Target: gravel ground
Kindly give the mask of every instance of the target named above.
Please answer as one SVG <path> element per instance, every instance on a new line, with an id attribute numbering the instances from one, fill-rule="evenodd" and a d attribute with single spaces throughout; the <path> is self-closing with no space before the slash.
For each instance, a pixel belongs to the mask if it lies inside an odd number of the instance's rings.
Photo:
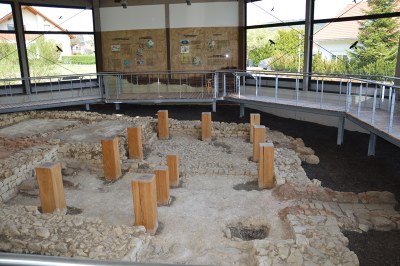
<path id="1" fill-rule="evenodd" d="M 239 107 L 235 105 L 217 105 L 217 113 L 212 113 L 213 121 L 245 123 L 249 122 L 249 114 L 254 112 L 261 113 L 261 123 L 274 130 L 278 130 L 289 136 L 302 138 L 306 145 L 315 150 L 316 154 L 320 159 L 320 165 L 302 165 L 310 179 L 319 179 L 323 186 L 339 191 L 345 191 L 360 192 L 376 190 L 381 191 L 389 191 L 395 193 L 398 201 L 400 200 L 400 148 L 378 138 L 376 148 L 376 157 L 367 157 L 368 140 L 369 136 L 361 133 L 346 131 L 344 137 L 344 143 L 341 147 L 336 145 L 337 128 L 283 118 L 246 108 L 246 112 L 244 118 L 239 118 Z M 350 242 L 350 249 L 356 253 L 360 260 L 360 265 L 400 265 L 400 231 L 380 232 L 371 231 L 363 234 L 345 232 Z M 162 106 L 155 106 L 121 105 L 120 113 L 135 116 L 151 116 L 156 117 L 157 110 L 168 110 L 170 118 L 181 120 L 201 120 L 201 112 L 211 112 L 211 106 L 188 106 L 184 105 Z M 93 105 L 91 110 L 101 113 L 115 113 L 114 105 Z M 66 110 L 82 110 L 84 107 L 73 107 Z"/>

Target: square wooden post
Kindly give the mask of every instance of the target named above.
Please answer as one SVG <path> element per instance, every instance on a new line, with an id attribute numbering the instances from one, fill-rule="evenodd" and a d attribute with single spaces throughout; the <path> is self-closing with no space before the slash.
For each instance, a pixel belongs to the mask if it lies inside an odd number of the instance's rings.
<path id="1" fill-rule="evenodd" d="M 179 155 L 177 154 L 168 154 L 167 157 L 167 164 L 169 172 L 169 182 L 171 187 L 175 187 L 179 186 Z"/>
<path id="2" fill-rule="evenodd" d="M 141 127 L 136 127 L 132 128 L 128 128 L 127 130 L 128 142 L 129 158 L 132 159 L 136 159 L 143 160 L 143 154 L 142 139 L 142 135 L 141 131 L 142 131 Z"/>
<path id="3" fill-rule="evenodd" d="M 64 191 L 62 179 L 61 167 L 60 161 L 55 163 L 45 163 L 39 166 L 35 169 L 38 183 L 42 212 L 45 213 L 51 213 L 57 210 L 62 210 L 66 208 L 65 196 Z"/>
<path id="4" fill-rule="evenodd" d="M 259 174 L 258 183 L 259 188 L 265 188 L 269 189 L 273 188 L 274 182 L 274 145 L 271 143 L 262 143 L 258 146 L 260 147 L 259 170 Z"/>
<path id="5" fill-rule="evenodd" d="M 253 126 L 256 125 L 260 125 L 260 114 L 256 113 L 251 113 L 250 116 L 250 143 L 253 143 L 254 131 L 253 133 L 254 129 Z"/>
<path id="6" fill-rule="evenodd" d="M 254 162 L 258 162 L 259 158 L 259 144 L 265 142 L 266 140 L 266 130 L 265 126 L 261 125 L 254 125 L 253 127 L 254 131 L 253 146 L 253 160 Z"/>
<path id="7" fill-rule="evenodd" d="M 158 113 L 158 138 L 164 140 L 169 138 L 169 133 L 168 114 L 168 110 L 159 110 Z"/>
<path id="8" fill-rule="evenodd" d="M 158 227 L 157 197 L 155 174 L 143 174 L 136 178 L 132 182 L 132 188 L 134 211 L 134 215 L 135 225 L 143 225 L 146 229 L 146 231 L 153 235 L 155 234 Z"/>
<path id="9" fill-rule="evenodd" d="M 156 179 L 157 195 L 157 203 L 161 205 L 167 205 L 169 202 L 170 197 L 169 180 L 168 166 L 159 166 L 155 168 Z"/>
<path id="10" fill-rule="evenodd" d="M 115 138 L 105 139 L 101 140 L 102 148 L 103 165 L 104 173 L 105 178 L 109 180 L 114 180 L 118 179 L 121 175 L 121 165 L 119 151 L 118 139 L 116 136 Z"/>
<path id="11" fill-rule="evenodd" d="M 211 122 L 211 112 L 202 112 L 202 141 L 211 140 L 211 133 L 212 129 Z"/>

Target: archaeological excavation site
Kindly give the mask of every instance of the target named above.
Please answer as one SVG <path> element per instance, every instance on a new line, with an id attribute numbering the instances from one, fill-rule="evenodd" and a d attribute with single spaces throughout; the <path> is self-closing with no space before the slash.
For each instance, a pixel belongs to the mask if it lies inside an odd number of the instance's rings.
<path id="1" fill-rule="evenodd" d="M 348 132 L 348 148 L 337 148 L 336 143 L 330 139 L 331 132 L 329 127 L 277 117 L 247 108 L 244 117 L 239 118 L 239 108 L 234 105 L 221 106 L 217 112 L 208 112 L 209 107 L 197 106 L 127 106 L 118 111 L 102 106 L 86 112 L 71 108 L 1 114 L 0 119 L 0 257 L 16 254 L 47 256 L 71 263 L 75 261 L 104 262 L 114 265 L 158 264 L 221 265 L 399 265 L 400 214 L 398 210 L 399 186 L 398 149 L 386 143 L 379 143 L 382 156 L 371 159 L 358 148 L 363 139 L 362 133 Z M 312 134 L 315 129 L 329 138 Z"/>

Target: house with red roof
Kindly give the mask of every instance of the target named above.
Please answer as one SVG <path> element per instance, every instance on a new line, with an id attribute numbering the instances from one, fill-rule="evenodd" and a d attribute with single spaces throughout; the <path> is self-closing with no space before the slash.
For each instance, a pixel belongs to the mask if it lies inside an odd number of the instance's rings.
<path id="1" fill-rule="evenodd" d="M 34 31 L 57 32 L 67 32 L 67 30 L 62 27 L 49 18 L 45 15 L 34 8 L 30 6 L 23 6 L 22 9 L 24 31 Z M 61 52 L 60 56 L 70 55 L 72 54 L 71 43 L 71 39 L 75 38 L 75 36 L 71 34 L 45 34 L 44 36 L 46 40 L 53 40 L 57 46 L 61 48 L 62 52 Z M 14 30 L 14 22 L 12 13 L 8 13 L 0 19 L 0 30 Z M 1 34 L 0 42 L 9 42 L 14 43 L 16 42 L 14 34 Z M 25 40 L 28 45 L 35 42 L 39 35 L 37 34 L 25 34 Z M 54 49 L 58 49 L 55 46 Z"/>
<path id="2" fill-rule="evenodd" d="M 324 25 L 314 33 L 314 45 L 313 49 L 314 53 L 321 53 L 323 58 L 330 60 L 336 60 L 339 58 L 346 59 L 350 50 L 350 46 L 357 41 L 359 32 L 362 26 L 359 21 L 346 21 L 344 22 L 334 22 Z M 363 16 L 368 9 L 369 9 L 368 2 L 361 2 L 354 4 L 349 4 L 335 17 L 342 17 Z M 398 5 L 397 12 L 400 8 L 399 0 Z M 356 45 L 362 45 L 360 42 Z"/>

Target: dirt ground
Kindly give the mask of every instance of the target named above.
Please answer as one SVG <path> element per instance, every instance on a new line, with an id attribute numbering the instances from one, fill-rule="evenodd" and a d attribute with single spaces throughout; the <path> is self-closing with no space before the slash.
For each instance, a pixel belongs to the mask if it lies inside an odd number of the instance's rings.
<path id="1" fill-rule="evenodd" d="M 344 145 L 336 146 L 337 128 L 283 118 L 246 108 L 245 117 L 239 118 L 239 105 L 218 105 L 216 113 L 212 113 L 213 121 L 245 123 L 249 122 L 249 114 L 254 112 L 261 113 L 261 123 L 273 130 L 278 130 L 289 136 L 302 138 L 307 146 L 315 150 L 317 155 L 320 159 L 320 165 L 302 165 L 310 179 L 319 179 L 323 186 L 339 191 L 363 192 L 368 191 L 389 191 L 395 194 L 398 201 L 400 200 L 400 148 L 378 138 L 376 148 L 376 157 L 367 157 L 368 140 L 369 136 L 361 133 L 346 131 L 344 137 Z M 363 234 L 351 232 L 345 232 L 350 242 L 350 249 L 356 253 L 362 265 L 400 265 L 400 231 L 380 232 L 371 231 Z M 211 112 L 211 106 L 189 106 L 183 105 L 161 106 L 147 105 L 143 106 L 133 105 L 121 105 L 121 110 L 117 112 L 133 116 L 156 116 L 158 110 L 168 110 L 170 118 L 181 120 L 200 120 L 202 112 Z M 113 105 L 92 105 L 91 110 L 96 112 L 109 114 L 116 113 Z M 67 110 L 82 110 L 82 107 L 72 107 Z"/>

